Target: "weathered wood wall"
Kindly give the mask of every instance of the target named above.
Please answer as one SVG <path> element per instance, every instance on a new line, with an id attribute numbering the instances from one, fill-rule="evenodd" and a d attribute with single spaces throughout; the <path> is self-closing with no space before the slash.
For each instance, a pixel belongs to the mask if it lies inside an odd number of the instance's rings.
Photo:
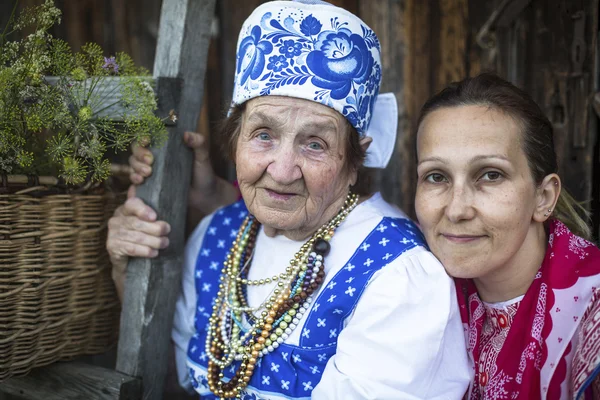
<path id="1" fill-rule="evenodd" d="M 597 64 L 598 0 L 336 0 L 331 2 L 361 16 L 379 35 L 383 48 L 383 91 L 394 91 L 399 101 L 400 120 L 400 138 L 396 146 L 396 155 L 386 170 L 378 174 L 376 181 L 386 198 L 412 214 L 415 181 L 414 126 L 420 107 L 429 96 L 449 82 L 484 71 L 495 71 L 527 90 L 546 111 L 555 125 L 561 175 L 567 187 L 578 200 L 587 201 L 593 210 L 596 233 L 600 233 L 600 165 L 597 138 L 597 118 L 589 104 L 598 87 Z M 138 62 L 152 69 L 161 0 L 81 0 L 77 1 L 55 0 L 64 12 L 63 24 L 56 29 L 56 34 L 65 38 L 76 48 L 87 41 L 95 41 L 104 46 L 107 52 L 126 51 Z M 222 117 L 231 97 L 237 36 L 244 18 L 264 0 L 218 0 L 206 79 L 206 96 L 198 129 L 204 132 L 214 132 L 215 123 Z M 224 158 L 216 140 L 212 136 L 211 147 L 215 169 L 223 176 L 233 179 L 233 168 Z M 487 22 L 491 22 L 483 46 L 478 43 L 477 35 Z M 12 2 L 6 1 L 0 5 L 0 22 L 7 17 Z M 38 3 L 42 0 L 21 0 L 24 5 Z M 494 21 L 488 21 L 497 9 L 502 10 Z"/>

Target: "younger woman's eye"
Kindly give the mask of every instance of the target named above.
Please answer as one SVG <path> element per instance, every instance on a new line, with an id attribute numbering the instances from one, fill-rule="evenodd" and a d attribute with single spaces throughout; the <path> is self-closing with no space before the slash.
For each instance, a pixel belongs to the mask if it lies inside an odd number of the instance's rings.
<path id="1" fill-rule="evenodd" d="M 491 182 L 498 181 L 502 176 L 502 174 L 500 172 L 496 171 L 488 171 L 482 175 L 481 179 L 485 181 L 489 181 Z"/>
<path id="2" fill-rule="evenodd" d="M 426 176 L 426 181 L 432 183 L 442 183 L 446 181 L 446 179 L 442 174 L 438 173 L 433 173 Z"/>

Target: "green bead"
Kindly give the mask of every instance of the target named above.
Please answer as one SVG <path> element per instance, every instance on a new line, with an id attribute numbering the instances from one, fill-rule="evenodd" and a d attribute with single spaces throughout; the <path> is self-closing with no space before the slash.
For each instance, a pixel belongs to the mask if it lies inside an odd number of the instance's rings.
<path id="1" fill-rule="evenodd" d="M 277 335 L 273 333 L 273 334 L 270 335 L 270 338 L 272 342 L 277 340 L 278 336 Z"/>
<path id="2" fill-rule="evenodd" d="M 285 317 L 283 322 L 282 320 L 279 325 L 280 328 L 285 330 L 288 326 L 288 324 L 285 320 Z M 285 315 L 288 317 L 290 316 Z M 291 321 L 291 318 L 290 319 Z"/>
<path id="3" fill-rule="evenodd" d="M 283 334 L 283 330 L 282 329 L 278 327 L 277 329 L 276 327 L 275 333 L 277 336 L 281 336 Z"/>
<path id="4" fill-rule="evenodd" d="M 266 339 L 265 342 L 265 346 L 270 346 L 272 344 L 272 340 L 270 339 Z"/>
<path id="5" fill-rule="evenodd" d="M 293 319 L 291 315 L 289 315 L 289 313 L 285 315 L 283 319 L 286 323 L 290 323 L 292 320 Z"/>
<path id="6" fill-rule="evenodd" d="M 294 316 L 296 315 L 296 310 L 294 308 L 297 308 L 295 304 L 293 309 L 292 307 L 292 309 L 288 310 L 288 315 L 286 315 L 286 317 L 289 316 L 293 317 Z M 292 318 L 290 318 L 290 321 L 288 321 L 284 317 L 284 321 L 285 320 L 290 323 Z"/>

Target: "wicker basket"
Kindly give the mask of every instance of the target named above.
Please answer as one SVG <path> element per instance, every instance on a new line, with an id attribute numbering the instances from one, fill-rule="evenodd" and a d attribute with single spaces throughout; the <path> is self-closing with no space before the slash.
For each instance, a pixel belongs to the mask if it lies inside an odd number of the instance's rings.
<path id="1" fill-rule="evenodd" d="M 111 278 L 109 260 L 105 248 L 107 221 L 122 198 L 110 193 L 90 194 L 40 194 L 39 188 L 31 188 L 12 194 L 0 194 L 0 381 L 12 376 L 25 374 L 33 368 L 80 355 L 103 352 L 115 344 L 118 333 L 120 306 Z"/>

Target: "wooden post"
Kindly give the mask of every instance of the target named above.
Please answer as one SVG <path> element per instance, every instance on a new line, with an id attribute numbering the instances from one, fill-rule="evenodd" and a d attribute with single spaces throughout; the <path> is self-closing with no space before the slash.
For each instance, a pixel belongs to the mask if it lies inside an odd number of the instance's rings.
<path id="1" fill-rule="evenodd" d="M 129 375 L 142 377 L 144 400 L 162 399 L 169 352 L 171 347 L 170 338 L 175 302 L 181 287 L 181 271 L 183 256 L 187 198 L 191 175 L 192 153 L 182 142 L 183 131 L 196 129 L 202 99 L 206 58 L 210 37 L 210 29 L 214 11 L 215 0 L 163 0 L 154 72 L 157 83 L 160 115 L 167 115 L 172 108 L 176 111 L 179 119 L 175 127 L 169 127 L 169 139 L 163 148 L 153 150 L 155 157 L 152 176 L 137 190 L 137 195 L 156 210 L 159 219 L 168 221 L 171 225 L 170 246 L 155 259 L 132 259 L 129 263 L 125 288 L 117 364 L 117 370 Z"/>
<path id="2" fill-rule="evenodd" d="M 377 186 L 387 200 L 401 207 L 405 212 L 414 218 L 414 200 L 416 172 L 414 125 L 418 111 L 431 92 L 431 73 L 430 60 L 431 30 L 429 29 L 431 12 L 430 1 L 404 0 L 361 0 L 359 4 L 359 16 L 378 34 L 382 47 L 382 86 L 380 92 L 393 92 L 397 97 L 399 116 L 396 148 L 388 167 L 379 175 Z"/>
<path id="3" fill-rule="evenodd" d="M 85 398 L 101 400 L 141 400 L 141 383 L 139 379 L 130 377 L 112 370 L 83 363 L 70 362 L 68 363 L 57 363 L 34 370 L 26 376 L 12 378 L 1 383 L 0 399 L 4 399 L 3 393 L 7 399 L 46 400 L 73 400 Z"/>
<path id="4" fill-rule="evenodd" d="M 382 70 L 382 80 L 381 93 L 391 92 L 395 94 L 398 104 L 399 119 L 398 124 L 398 138 L 396 142 L 396 148 L 388 165 L 384 171 L 374 171 L 375 189 L 381 191 L 385 199 L 403 208 L 406 212 L 411 213 L 413 201 L 404 195 L 403 177 L 406 172 L 406 166 L 409 161 L 404 156 L 405 141 L 408 135 L 409 125 L 405 100 L 404 62 L 406 57 L 407 45 L 407 37 L 404 30 L 406 19 L 406 1 L 374 0 L 361 0 L 359 4 L 359 16 L 376 32 L 381 44 Z"/>

